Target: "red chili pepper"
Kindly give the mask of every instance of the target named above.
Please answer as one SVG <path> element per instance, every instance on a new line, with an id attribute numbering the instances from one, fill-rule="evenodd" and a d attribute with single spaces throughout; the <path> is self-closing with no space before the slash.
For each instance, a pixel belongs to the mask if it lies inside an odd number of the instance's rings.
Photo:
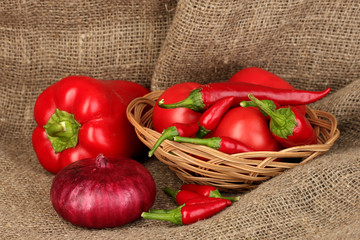
<path id="1" fill-rule="evenodd" d="M 153 110 L 152 119 L 153 129 L 160 133 L 164 130 L 171 126 L 175 123 L 181 123 L 185 124 L 192 123 L 197 123 L 200 117 L 201 117 L 201 113 L 195 112 L 189 109 L 185 108 L 168 109 L 160 108 L 156 103 Z M 167 103 L 172 103 L 180 101 L 184 99 L 188 96 L 191 91 L 201 86 L 201 84 L 192 82 L 185 82 L 183 83 L 176 84 L 166 89 L 160 96 L 158 101 L 163 98 Z"/>
<path id="2" fill-rule="evenodd" d="M 284 147 L 290 147 L 302 145 L 313 144 L 317 144 L 317 138 L 316 133 L 308 120 L 298 109 L 291 106 L 278 108 L 279 109 L 273 110 L 269 109 L 268 107 L 256 98 L 253 94 L 249 94 L 249 99 L 254 102 L 264 111 L 270 116 L 270 129 L 273 135 L 280 143 Z"/>
<path id="3" fill-rule="evenodd" d="M 189 191 L 199 194 L 205 197 L 224 198 L 229 200 L 233 202 L 239 200 L 239 198 L 238 196 L 234 197 L 223 197 L 219 191 L 218 189 L 217 189 L 213 186 L 208 185 L 192 184 L 183 184 L 180 189 L 184 191 L 186 190 Z"/>
<path id="4" fill-rule="evenodd" d="M 247 83 L 239 82 L 217 82 L 204 85 L 190 92 L 189 96 L 185 99 L 177 103 L 165 104 L 163 99 L 158 101 L 158 105 L 163 108 L 168 109 L 183 107 L 191 109 L 200 112 L 208 108 L 223 97 L 234 96 L 233 106 L 238 106 L 240 102 L 248 99 L 248 94 L 252 93 L 262 100 L 265 99 L 277 101 L 281 105 L 295 105 L 312 103 L 324 97 L 330 92 L 330 87 L 322 91 L 310 91 L 291 89 L 279 89 Z"/>
<path id="5" fill-rule="evenodd" d="M 84 76 L 70 76 L 59 81 L 44 90 L 39 96 L 34 107 L 34 115 L 37 125 L 33 132 L 32 140 L 33 146 L 39 161 L 44 168 L 52 173 L 56 173 L 68 164 L 81 159 L 95 157 L 100 153 L 110 157 L 124 156 L 128 157 L 132 157 L 140 153 L 145 147 L 137 137 L 133 127 L 128 120 L 126 116 L 126 108 L 130 101 L 137 97 L 147 94 L 149 90 L 139 84 L 130 81 L 114 80 L 99 80 Z"/>
<path id="6" fill-rule="evenodd" d="M 178 225 L 188 225 L 196 222 L 202 220 L 206 219 L 218 213 L 230 205 L 231 205 L 231 201 L 225 199 L 215 198 L 200 198 L 198 199 L 192 199 L 180 206 L 175 209 L 167 210 L 151 210 L 148 212 L 143 212 L 141 216 L 145 219 L 150 219 L 168 221 Z"/>
<path id="7" fill-rule="evenodd" d="M 220 151 L 228 154 L 232 154 L 255 151 L 254 149 L 249 147 L 243 143 L 239 141 L 225 136 L 206 138 L 196 138 L 184 137 L 176 136 L 174 139 L 175 142 L 190 143 L 194 144 L 203 145 L 216 149 Z"/>
<path id="8" fill-rule="evenodd" d="M 234 99 L 234 97 L 230 96 L 231 97 L 226 97 L 218 101 L 211 106 L 202 114 L 199 120 L 199 130 L 197 134 L 196 135 L 197 138 L 201 138 L 208 134 L 211 131 L 216 128 L 222 117 L 227 111 L 231 106 Z"/>
<path id="9" fill-rule="evenodd" d="M 206 195 L 204 191 L 200 192 L 193 191 L 189 189 L 181 189 L 177 191 L 174 190 L 167 187 L 165 189 L 164 187 L 164 192 L 170 196 L 176 201 L 178 205 L 181 205 L 187 202 L 192 199 L 199 198 L 215 197 L 216 198 L 226 199 L 233 202 L 239 200 L 239 197 L 226 197 L 222 196 L 218 190 L 211 190 L 214 192 L 210 192 Z M 202 186 L 206 187 L 205 185 L 200 185 L 198 186 Z M 194 184 L 192 184 L 196 186 L 198 185 Z"/>
<path id="10" fill-rule="evenodd" d="M 162 134 L 149 152 L 148 155 L 150 157 L 153 155 L 156 150 L 164 140 L 173 140 L 175 136 L 181 136 L 188 137 L 193 136 L 197 133 L 199 129 L 199 125 L 195 123 L 184 124 L 180 123 L 174 123 L 173 126 L 169 127 L 162 132 Z"/>

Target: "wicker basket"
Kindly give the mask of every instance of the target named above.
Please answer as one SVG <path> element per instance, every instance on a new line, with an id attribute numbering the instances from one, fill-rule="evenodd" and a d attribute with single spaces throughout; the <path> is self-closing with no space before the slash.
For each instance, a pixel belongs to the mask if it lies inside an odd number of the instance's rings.
<path id="1" fill-rule="evenodd" d="M 311 160 L 329 150 L 340 135 L 337 125 L 337 120 L 332 114 L 307 107 L 307 117 L 317 133 L 318 139 L 318 144 L 293 147 L 284 149 L 280 151 L 262 151 L 234 154 L 230 155 L 205 146 L 177 142 L 166 140 L 161 144 L 154 154 L 160 161 L 166 164 L 184 182 L 189 183 L 206 184 L 214 186 L 223 191 L 239 191 L 248 190 L 257 187 L 260 183 L 280 174 L 286 170 L 306 163 Z M 156 101 L 163 91 L 155 91 L 144 96 L 133 100 L 128 106 L 127 111 L 127 116 L 129 120 L 134 127 L 139 138 L 150 150 L 161 134 L 152 129 L 152 117 L 153 107 Z M 273 161 L 279 158 L 283 159 L 280 161 Z"/>

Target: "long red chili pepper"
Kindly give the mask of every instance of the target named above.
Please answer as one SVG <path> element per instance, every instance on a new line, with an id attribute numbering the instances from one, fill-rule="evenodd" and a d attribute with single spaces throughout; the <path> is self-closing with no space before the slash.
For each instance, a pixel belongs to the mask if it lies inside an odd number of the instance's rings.
<path id="1" fill-rule="evenodd" d="M 150 219 L 168 221 L 180 225 L 188 225 L 207 218 L 211 217 L 232 204 L 232 202 L 228 200 L 219 198 L 200 198 L 190 200 L 184 204 L 174 209 L 168 210 L 151 210 L 148 212 L 143 212 L 141 216 L 145 219 Z"/>
<path id="2" fill-rule="evenodd" d="M 225 153 L 231 154 L 256 151 L 255 150 L 247 146 L 241 142 L 231 138 L 223 136 L 219 137 L 205 138 L 194 138 L 177 136 L 173 138 L 175 142 L 190 143 L 201 145 L 204 145 L 218 150 Z"/>
<path id="3" fill-rule="evenodd" d="M 188 183 L 190 184 L 183 184 L 180 189 L 183 191 L 190 191 L 201 195 L 205 197 L 224 198 L 229 200 L 233 202 L 239 200 L 239 196 L 233 197 L 223 197 L 219 191 L 218 189 L 213 186 L 208 185 L 194 184 Z"/>
<path id="4" fill-rule="evenodd" d="M 202 193 L 197 193 L 197 192 L 186 189 L 181 189 L 176 191 L 168 187 L 164 187 L 164 192 L 170 196 L 176 201 L 178 205 L 181 205 L 187 202 L 192 199 L 199 198 L 215 197 L 218 198 L 225 199 L 229 200 L 233 202 L 239 200 L 239 197 L 225 197 L 221 195 L 219 191 L 215 189 L 215 190 L 211 195 L 211 193 L 206 196 Z"/>
<path id="5" fill-rule="evenodd" d="M 324 97 L 330 92 L 330 87 L 322 91 L 309 91 L 293 89 L 277 89 L 264 86 L 241 82 L 217 82 L 204 85 L 192 91 L 187 98 L 179 102 L 170 104 L 165 104 L 163 100 L 158 101 L 158 105 L 163 108 L 169 109 L 183 107 L 191 109 L 200 112 L 209 107 L 222 98 L 230 96 L 234 96 L 233 106 L 237 106 L 240 102 L 248 99 L 248 94 L 252 93 L 262 100 L 265 99 L 277 101 L 281 105 L 295 105 L 312 103 Z"/>
<path id="6" fill-rule="evenodd" d="M 287 147 L 300 146 L 298 145 L 317 144 L 317 138 L 316 133 L 308 120 L 298 109 L 291 106 L 285 107 L 281 107 L 275 110 L 272 110 L 256 98 L 253 94 L 249 94 L 249 99 L 255 103 L 271 118 L 269 126 L 272 133 L 275 138 L 279 141 L 282 146 Z"/>
<path id="7" fill-rule="evenodd" d="M 214 129 L 215 129 L 222 117 L 231 106 L 234 99 L 234 97 L 230 96 L 231 97 L 226 97 L 222 99 L 221 99 L 208 108 L 201 116 L 199 120 L 199 130 L 197 134 L 196 135 L 197 138 L 201 138 L 208 134 L 208 133 Z"/>
<path id="8" fill-rule="evenodd" d="M 172 140 L 176 136 L 181 136 L 188 137 L 193 136 L 197 133 L 199 129 L 199 125 L 195 123 L 186 124 L 180 123 L 174 123 L 173 126 L 169 127 L 162 132 L 162 134 L 149 152 L 148 155 L 150 158 L 154 153 L 155 151 L 160 145 L 164 140 Z"/>

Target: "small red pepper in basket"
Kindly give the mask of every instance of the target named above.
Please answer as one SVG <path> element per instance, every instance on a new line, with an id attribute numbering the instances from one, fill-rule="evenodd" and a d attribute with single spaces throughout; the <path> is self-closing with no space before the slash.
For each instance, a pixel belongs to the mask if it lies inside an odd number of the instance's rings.
<path id="1" fill-rule="evenodd" d="M 234 99 L 234 97 L 230 96 L 231 97 L 226 97 L 218 101 L 211 106 L 202 114 L 199 120 L 199 130 L 197 134 L 196 135 L 197 138 L 201 138 L 208 134 L 208 133 L 214 129 L 215 129 L 222 117 L 231 106 Z"/>
<path id="2" fill-rule="evenodd" d="M 260 99 L 265 99 L 277 101 L 281 105 L 298 105 L 312 103 L 326 96 L 330 91 L 330 87 L 322 91 L 311 91 L 291 89 L 278 89 L 264 86 L 241 82 L 216 82 L 203 85 L 191 91 L 187 98 L 176 103 L 165 104 L 163 100 L 158 101 L 158 104 L 161 108 L 170 109 L 181 107 L 189 108 L 194 111 L 200 112 L 208 108 L 216 102 L 225 97 L 232 96 L 234 97 L 233 106 L 237 106 L 240 102 L 248 99 L 248 94 L 252 93 Z"/>
<path id="3" fill-rule="evenodd" d="M 219 137 L 203 138 L 194 138 L 177 136 L 173 138 L 175 142 L 190 143 L 194 144 L 203 145 L 216 149 L 220 151 L 228 154 L 232 154 L 255 151 L 255 150 L 239 141 L 228 137 L 223 136 Z"/>
<path id="4" fill-rule="evenodd" d="M 204 219 L 206 219 L 218 213 L 228 206 L 229 206 L 233 203 L 229 200 L 218 198 L 197 198 L 188 201 L 182 205 L 174 209 L 168 210 L 151 210 L 148 212 L 143 212 L 141 216 L 145 219 L 150 219 L 168 221 L 178 225 L 188 225 Z"/>
<path id="5" fill-rule="evenodd" d="M 148 156 L 151 157 L 164 140 L 173 140 L 175 136 L 181 136 L 188 137 L 193 136 L 197 133 L 199 129 L 199 125 L 195 123 L 186 124 L 180 123 L 174 123 L 174 124 L 163 131 L 162 134 L 154 145 L 152 149 L 149 151 Z"/>
<path id="6" fill-rule="evenodd" d="M 167 187 L 165 189 L 164 187 L 164 192 L 170 196 L 176 201 L 178 205 L 182 205 L 190 200 L 197 198 L 206 198 L 210 196 L 213 197 L 217 198 L 226 199 L 233 202 L 238 201 L 239 197 L 223 197 L 219 191 L 215 189 L 213 193 L 210 193 L 206 194 L 205 191 L 198 193 L 200 192 L 193 191 L 189 189 L 181 189 L 177 191 L 174 190 Z M 212 186 L 199 185 L 200 186 L 204 186 L 199 188 L 202 188 L 210 187 Z M 195 184 L 192 185 L 198 186 Z"/>
<path id="7" fill-rule="evenodd" d="M 270 123 L 270 129 L 273 135 L 280 144 L 284 147 L 291 147 L 310 144 L 317 144 L 317 138 L 316 133 L 308 120 L 298 109 L 291 106 L 285 107 L 281 107 L 275 110 L 272 110 L 265 105 L 252 94 L 249 94 L 249 99 L 255 103 L 271 118 Z"/>

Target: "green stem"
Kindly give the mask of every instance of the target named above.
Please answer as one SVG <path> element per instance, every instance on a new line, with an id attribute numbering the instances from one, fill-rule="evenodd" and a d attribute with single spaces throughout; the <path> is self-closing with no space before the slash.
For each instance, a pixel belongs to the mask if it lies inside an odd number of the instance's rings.
<path id="1" fill-rule="evenodd" d="M 170 187 L 165 187 L 164 190 L 165 193 L 170 196 L 175 200 L 176 200 L 176 196 L 178 192 L 179 191 L 173 191 L 175 190 L 168 188 Z"/>
<path id="2" fill-rule="evenodd" d="M 191 109 L 192 110 L 197 112 L 201 112 L 204 109 L 205 105 L 202 100 L 202 97 L 200 89 L 193 89 L 195 90 L 191 91 L 187 98 L 186 98 L 183 100 L 175 103 L 169 104 L 164 104 L 164 99 L 160 99 L 162 100 L 158 101 L 158 104 L 161 108 L 170 109 L 182 107 Z"/>
<path id="3" fill-rule="evenodd" d="M 274 124 L 280 127 L 284 126 L 286 123 L 286 117 L 280 114 L 278 114 L 271 109 L 264 103 L 258 99 L 252 94 L 249 94 L 248 96 L 251 101 L 253 102 L 263 111 L 269 116 L 271 117 L 272 121 L 274 121 Z"/>
<path id="4" fill-rule="evenodd" d="M 264 116 L 267 117 L 268 115 L 260 108 L 259 107 L 255 102 L 251 101 L 242 101 L 241 103 L 240 101 L 240 106 L 245 107 L 257 107 Z M 259 100 L 263 103 L 267 105 L 270 109 L 274 111 L 275 109 L 276 111 L 277 106 L 275 104 L 272 100 Z"/>
<path id="5" fill-rule="evenodd" d="M 178 225 L 182 225 L 182 219 L 181 208 L 186 204 L 183 204 L 175 209 L 165 212 L 144 212 L 140 215 L 145 219 L 152 219 L 157 220 L 168 221 Z M 161 210 L 156 210 L 159 211 Z"/>
<path id="6" fill-rule="evenodd" d="M 76 146 L 78 141 L 78 135 L 81 124 L 77 122 L 73 114 L 71 114 L 65 111 L 61 111 L 58 109 L 56 109 L 55 113 L 51 116 L 47 123 L 43 126 L 47 135 L 47 136 L 50 141 L 55 152 L 61 152 L 68 148 L 72 148 Z"/>
<path id="7" fill-rule="evenodd" d="M 204 145 L 215 149 L 219 149 L 220 148 L 221 138 L 217 137 L 207 138 L 193 138 L 177 136 L 173 138 L 175 142 L 190 143 L 200 145 Z"/>
<path id="8" fill-rule="evenodd" d="M 211 131 L 202 126 L 199 126 L 199 129 L 195 137 L 198 138 L 202 138 L 207 135 L 207 134 Z"/>
<path id="9" fill-rule="evenodd" d="M 218 190 L 214 190 L 210 192 L 209 197 L 220 198 L 229 200 L 233 202 L 237 201 L 241 198 L 239 196 L 233 197 L 226 197 L 222 196 L 220 192 Z"/>
<path id="10" fill-rule="evenodd" d="M 170 126 L 172 127 L 169 127 L 162 132 L 162 134 L 154 145 L 152 149 L 148 152 L 148 156 L 151 157 L 164 140 L 173 140 L 174 137 L 179 135 L 179 134 L 176 127 L 174 126 Z"/>

